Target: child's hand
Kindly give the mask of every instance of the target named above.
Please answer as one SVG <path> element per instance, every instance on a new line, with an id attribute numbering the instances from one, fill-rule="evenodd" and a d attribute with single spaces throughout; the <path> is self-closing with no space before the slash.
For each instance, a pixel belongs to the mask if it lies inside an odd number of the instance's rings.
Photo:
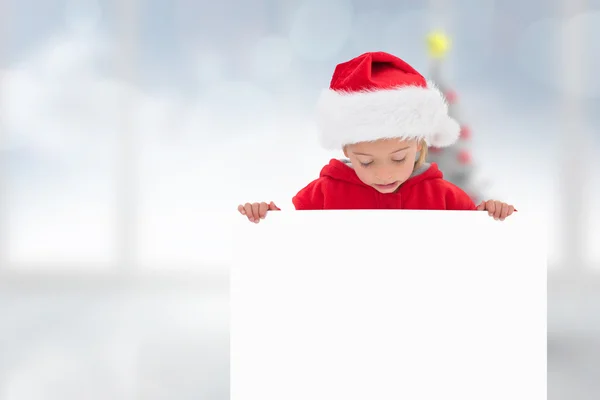
<path id="1" fill-rule="evenodd" d="M 493 217 L 495 220 L 499 220 L 503 221 L 506 217 L 511 215 L 515 210 L 513 206 L 499 201 L 491 200 L 483 201 L 477 208 L 477 210 L 482 211 L 488 211 L 489 215 Z"/>
<path id="2" fill-rule="evenodd" d="M 267 211 L 271 211 L 280 210 L 273 202 L 268 203 L 263 202 L 259 203 L 247 203 L 244 205 L 239 205 L 238 210 L 241 214 L 247 216 L 250 222 L 258 223 L 262 219 L 266 218 Z"/>

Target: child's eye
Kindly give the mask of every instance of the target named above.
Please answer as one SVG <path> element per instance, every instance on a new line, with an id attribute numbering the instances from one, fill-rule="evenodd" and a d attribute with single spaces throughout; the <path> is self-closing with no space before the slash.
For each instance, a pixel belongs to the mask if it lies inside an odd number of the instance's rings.
<path id="1" fill-rule="evenodd" d="M 373 161 L 369 161 L 371 162 L 365 162 L 367 163 L 361 162 L 360 163 L 363 167 L 367 167 L 373 163 Z"/>
<path id="2" fill-rule="evenodd" d="M 402 163 L 407 159 L 405 158 L 404 158 L 400 160 L 392 160 L 397 163 Z"/>

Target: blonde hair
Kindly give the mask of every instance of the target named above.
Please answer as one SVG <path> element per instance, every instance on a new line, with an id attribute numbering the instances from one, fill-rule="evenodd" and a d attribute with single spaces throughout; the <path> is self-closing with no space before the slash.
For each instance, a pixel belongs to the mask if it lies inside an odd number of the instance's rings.
<path id="1" fill-rule="evenodd" d="M 414 168 L 416 169 L 423 165 L 425 163 L 428 152 L 427 142 L 426 144 L 425 140 L 421 140 L 420 143 L 422 146 L 418 159 L 415 162 Z"/>

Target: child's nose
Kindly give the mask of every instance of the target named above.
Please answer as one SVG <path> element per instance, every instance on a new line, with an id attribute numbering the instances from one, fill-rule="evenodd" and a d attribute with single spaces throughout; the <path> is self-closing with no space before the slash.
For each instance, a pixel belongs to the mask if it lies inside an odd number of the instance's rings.
<path id="1" fill-rule="evenodd" d="M 376 178 L 382 181 L 387 181 L 391 179 L 392 177 L 392 173 L 388 170 L 381 170 L 376 172 Z"/>

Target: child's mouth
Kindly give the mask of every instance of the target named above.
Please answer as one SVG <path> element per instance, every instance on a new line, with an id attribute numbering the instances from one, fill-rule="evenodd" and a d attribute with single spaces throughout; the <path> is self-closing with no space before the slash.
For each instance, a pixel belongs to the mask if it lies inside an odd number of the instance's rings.
<path id="1" fill-rule="evenodd" d="M 373 185 L 379 189 L 383 190 L 387 190 L 392 189 L 396 187 L 398 182 L 396 181 L 394 182 L 389 184 L 383 185 L 377 184 Z"/>

